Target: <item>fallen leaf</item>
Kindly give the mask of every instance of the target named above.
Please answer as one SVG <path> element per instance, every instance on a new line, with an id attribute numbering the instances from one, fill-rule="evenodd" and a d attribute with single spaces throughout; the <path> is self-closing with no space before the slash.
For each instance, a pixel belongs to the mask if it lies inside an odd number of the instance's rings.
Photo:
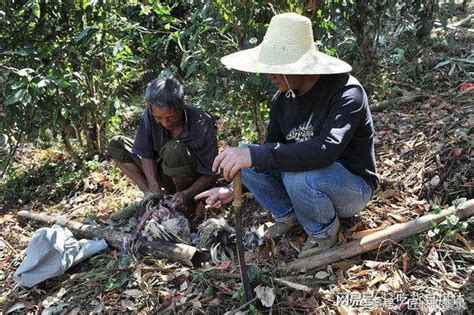
<path id="1" fill-rule="evenodd" d="M 362 270 L 362 266 L 360 265 L 353 265 L 350 269 L 346 270 L 349 272 L 354 273 L 360 272 Z"/>
<path id="2" fill-rule="evenodd" d="M 7 310 L 6 314 L 10 314 L 9 313 L 17 311 L 26 307 L 25 306 L 23 303 L 17 303 L 11 307 Z"/>
<path id="3" fill-rule="evenodd" d="M 455 282 L 451 280 L 446 277 L 444 278 L 447 284 L 451 287 L 458 290 L 462 288 L 464 284 L 460 284 Z"/>
<path id="4" fill-rule="evenodd" d="M 328 272 L 324 271 L 320 271 L 316 273 L 315 276 L 316 279 L 323 279 L 328 277 L 329 276 L 331 275 Z"/>
<path id="5" fill-rule="evenodd" d="M 462 152 L 462 148 L 456 147 L 458 148 L 454 148 L 453 151 L 453 155 L 454 157 L 458 157 L 460 156 Z"/>
<path id="6" fill-rule="evenodd" d="M 309 307 L 314 309 L 315 308 L 319 307 L 319 303 L 317 299 L 313 296 L 311 296 L 311 297 L 306 300 L 308 301 L 306 301 Z"/>
<path id="7" fill-rule="evenodd" d="M 392 218 L 398 223 L 402 223 L 406 222 L 406 218 L 400 215 L 393 213 L 388 213 L 388 216 Z"/>
<path id="8" fill-rule="evenodd" d="M 226 260 L 222 262 L 218 267 L 219 269 L 223 270 L 227 270 L 230 266 L 232 262 L 230 260 Z"/>
<path id="9" fill-rule="evenodd" d="M 182 305 L 183 305 L 187 302 L 188 298 L 187 296 L 182 296 L 178 302 L 176 304 L 177 306 Z"/>
<path id="10" fill-rule="evenodd" d="M 344 305 L 340 305 L 337 307 L 338 313 L 338 314 L 343 315 L 355 314 L 346 306 Z"/>
<path id="11" fill-rule="evenodd" d="M 387 279 L 387 275 L 386 274 L 382 272 L 378 272 L 375 278 L 368 283 L 369 288 L 370 287 L 374 285 Z"/>
<path id="12" fill-rule="evenodd" d="M 467 240 L 459 233 L 456 234 L 458 240 L 465 246 L 468 251 L 472 251 L 473 250 L 473 246 L 472 246 L 470 241 Z"/>
<path id="13" fill-rule="evenodd" d="M 400 195 L 399 191 L 394 189 L 388 189 L 390 190 L 381 191 L 377 193 L 378 198 L 383 199 L 387 199 L 391 197 L 399 197 Z"/>
<path id="14" fill-rule="evenodd" d="M 391 287 L 394 291 L 400 291 L 401 287 L 403 283 L 401 278 L 398 273 L 398 272 L 395 271 L 392 278 L 389 281 L 389 283 Z"/>
<path id="15" fill-rule="evenodd" d="M 367 275 L 371 272 L 369 271 L 371 270 L 368 269 L 360 271 L 357 275 L 357 277 L 362 277 Z"/>
<path id="16" fill-rule="evenodd" d="M 105 308 L 104 304 L 101 302 L 99 303 L 98 303 L 92 312 L 92 313 L 96 314 L 95 313 L 99 314 L 103 312 Z"/>
<path id="17" fill-rule="evenodd" d="M 122 293 L 130 297 L 136 298 L 142 295 L 142 294 L 141 290 L 135 289 L 130 289 L 125 291 Z"/>
<path id="18" fill-rule="evenodd" d="M 60 303 L 56 305 L 55 305 L 45 308 L 42 310 L 42 314 L 60 314 L 63 310 L 63 309 L 69 305 L 68 303 Z"/>
<path id="19" fill-rule="evenodd" d="M 365 266 L 366 266 L 372 269 L 376 269 L 387 264 L 386 262 L 382 262 L 376 261 L 368 260 L 364 262 Z"/>
<path id="20" fill-rule="evenodd" d="M 430 181 L 430 185 L 434 187 L 435 186 L 437 186 L 440 182 L 440 177 L 437 175 L 435 175 Z"/>
<path id="21" fill-rule="evenodd" d="M 354 265 L 353 263 L 342 261 L 343 262 L 339 262 L 334 264 L 336 268 L 342 269 L 342 270 L 346 271 L 353 267 Z"/>
<path id="22" fill-rule="evenodd" d="M 128 300 L 122 300 L 121 303 L 122 307 L 128 310 L 133 310 L 134 308 L 134 303 L 132 301 Z"/>
<path id="23" fill-rule="evenodd" d="M 184 281 L 180 286 L 180 291 L 183 291 L 187 289 L 188 288 L 188 284 L 187 281 Z"/>
<path id="24" fill-rule="evenodd" d="M 350 290 L 354 289 L 365 288 L 365 281 L 363 282 L 356 280 L 350 280 L 352 281 L 347 281 L 347 285 L 346 283 L 345 288 Z"/>
<path id="25" fill-rule="evenodd" d="M 402 258 L 403 272 L 406 274 L 408 272 L 409 264 L 409 257 L 408 253 L 404 253 L 402 254 Z"/>
<path id="26" fill-rule="evenodd" d="M 0 224 L 2 224 L 8 221 L 14 221 L 14 216 L 9 214 L 5 215 L 2 215 L 0 218 Z"/>
<path id="27" fill-rule="evenodd" d="M 446 272 L 446 270 L 444 266 L 440 260 L 439 261 L 439 257 L 438 253 L 434 247 L 432 247 L 427 257 L 428 265 L 434 268 L 439 268 L 442 272 Z"/>
<path id="28" fill-rule="evenodd" d="M 213 305 L 221 305 L 222 303 L 222 302 L 219 298 L 215 298 L 208 303 L 208 304 Z"/>
<path id="29" fill-rule="evenodd" d="M 273 305 L 275 298 L 275 296 L 272 288 L 270 287 L 265 286 L 263 287 L 259 285 L 254 290 L 257 296 L 261 301 L 262 304 L 267 307 L 271 307 Z"/>

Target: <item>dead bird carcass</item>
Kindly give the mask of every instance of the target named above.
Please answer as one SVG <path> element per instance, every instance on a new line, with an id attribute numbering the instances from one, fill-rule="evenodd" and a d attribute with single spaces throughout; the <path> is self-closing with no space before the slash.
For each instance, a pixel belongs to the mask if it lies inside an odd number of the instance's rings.
<path id="1" fill-rule="evenodd" d="M 170 202 L 172 196 L 166 195 L 159 199 L 149 199 L 145 207 L 145 211 L 140 220 L 138 230 L 142 230 L 141 226 L 144 226 L 142 236 L 146 237 L 149 241 L 157 239 L 178 243 L 182 243 L 195 246 L 199 248 L 205 248 L 209 250 L 211 254 L 211 259 L 213 263 L 218 264 L 223 261 L 233 259 L 233 254 L 236 240 L 235 231 L 227 222 L 223 217 L 209 219 L 201 223 L 196 230 L 192 234 L 188 219 L 181 213 L 173 208 Z"/>

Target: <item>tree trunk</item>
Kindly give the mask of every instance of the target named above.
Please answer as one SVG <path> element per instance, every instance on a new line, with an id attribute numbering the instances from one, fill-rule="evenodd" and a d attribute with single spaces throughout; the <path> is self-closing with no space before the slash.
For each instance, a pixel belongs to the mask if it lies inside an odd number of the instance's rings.
<path id="1" fill-rule="evenodd" d="M 263 143 L 265 139 L 265 129 L 264 124 L 262 120 L 260 106 L 260 104 L 255 104 L 257 105 L 252 105 L 252 109 L 255 121 L 256 127 L 257 138 L 258 143 Z"/>
<path id="2" fill-rule="evenodd" d="M 70 131 L 69 126 L 67 126 L 68 121 L 62 126 L 61 131 L 61 137 L 66 149 L 66 150 L 76 162 L 80 161 L 80 158 L 78 154 L 70 142 Z"/>
<path id="3" fill-rule="evenodd" d="M 429 40 L 431 31 L 434 25 L 435 17 L 438 5 L 438 0 L 426 0 L 421 3 L 423 3 L 423 7 L 417 14 L 419 18 L 418 22 L 416 24 L 416 36 L 419 43 L 422 44 Z"/>

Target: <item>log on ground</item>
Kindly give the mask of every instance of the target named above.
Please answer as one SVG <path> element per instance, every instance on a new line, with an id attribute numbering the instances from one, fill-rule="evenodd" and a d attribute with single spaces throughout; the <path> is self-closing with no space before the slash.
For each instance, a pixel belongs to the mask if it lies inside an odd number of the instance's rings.
<path id="1" fill-rule="evenodd" d="M 69 229 L 75 237 L 79 238 L 94 239 L 104 239 L 111 247 L 122 250 L 125 243 L 128 239 L 131 239 L 131 235 L 126 233 L 115 231 L 111 231 L 104 228 L 99 228 L 73 221 L 61 216 L 55 216 L 43 213 L 38 213 L 27 211 L 19 211 L 16 218 L 22 223 L 29 222 L 41 226 L 46 226 L 58 224 Z M 160 258 L 164 258 L 179 262 L 186 266 L 195 267 L 201 266 L 203 262 L 209 261 L 210 257 L 209 253 L 205 250 L 200 250 L 195 247 L 184 244 L 180 244 L 159 240 L 154 240 L 150 242 L 143 238 L 140 238 L 137 243 L 139 252 L 143 254 L 155 256 Z"/>
<path id="2" fill-rule="evenodd" d="M 384 242 L 389 241 L 398 242 L 407 237 L 427 231 L 431 228 L 430 222 L 441 222 L 448 216 L 455 213 L 461 220 L 471 218 L 474 214 L 474 200 L 472 199 L 462 203 L 457 207 L 451 207 L 442 211 L 438 214 L 428 214 L 405 223 L 397 224 L 391 226 L 385 229 L 366 236 L 358 240 L 347 243 L 343 245 L 332 248 L 323 252 L 293 261 L 279 268 L 286 272 L 291 272 L 298 271 L 303 272 L 313 269 L 325 266 L 329 264 L 377 249 L 382 246 Z"/>

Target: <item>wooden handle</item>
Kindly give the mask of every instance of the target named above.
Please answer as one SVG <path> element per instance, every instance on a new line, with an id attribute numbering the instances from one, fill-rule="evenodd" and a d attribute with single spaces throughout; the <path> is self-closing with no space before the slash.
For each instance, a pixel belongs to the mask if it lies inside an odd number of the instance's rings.
<path id="1" fill-rule="evenodd" d="M 233 185 L 234 199 L 233 204 L 234 208 L 240 208 L 242 205 L 242 189 L 241 174 L 240 169 L 236 174 L 233 179 Z"/>
<path id="2" fill-rule="evenodd" d="M 243 238 L 242 217 L 242 193 L 241 174 L 239 170 L 233 179 L 234 199 L 233 205 L 234 207 L 235 223 L 236 235 L 237 255 L 239 263 L 241 273 L 241 277 L 244 290 L 245 298 L 246 302 L 251 301 L 253 296 L 251 286 L 248 270 L 245 260 L 244 249 L 242 238 Z"/>

